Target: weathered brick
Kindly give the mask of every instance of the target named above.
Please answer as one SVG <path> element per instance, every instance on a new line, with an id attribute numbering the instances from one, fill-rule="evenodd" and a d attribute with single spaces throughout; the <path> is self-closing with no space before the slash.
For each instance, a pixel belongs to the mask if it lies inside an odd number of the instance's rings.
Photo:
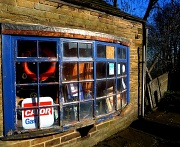
<path id="1" fill-rule="evenodd" d="M 34 2 L 28 1 L 29 0 L 25 1 L 21 0 L 17 0 L 17 6 L 30 8 L 33 9 L 34 7 Z"/>
<path id="2" fill-rule="evenodd" d="M 34 145 L 31 147 L 45 147 L 45 144 L 43 143 L 39 143 L 41 144 Z"/>
<path id="3" fill-rule="evenodd" d="M 109 127 L 110 124 L 109 121 L 107 122 L 103 122 L 97 125 L 96 124 L 96 129 L 99 130 L 104 128 Z"/>
<path id="4" fill-rule="evenodd" d="M 43 137 L 34 139 L 31 141 L 31 145 L 33 145 L 41 143 L 54 138 L 52 137 L 54 136 L 46 136 L 48 137 Z"/>
<path id="5" fill-rule="evenodd" d="M 39 3 L 35 3 L 34 6 L 35 9 L 42 11 L 49 11 L 47 12 L 52 11 L 55 9 L 57 9 L 53 6 L 45 5 Z"/>
<path id="6" fill-rule="evenodd" d="M 55 139 L 48 141 L 45 143 L 45 147 L 52 147 L 52 146 L 60 144 L 60 139 L 58 138 L 56 139 Z"/>
<path id="7" fill-rule="evenodd" d="M 16 0 L 0 0 L 0 3 L 6 4 L 13 5 L 15 6 L 16 4 Z"/>
<path id="8" fill-rule="evenodd" d="M 74 132 L 70 134 L 68 134 L 65 136 L 61 137 L 61 141 L 62 143 L 70 140 L 73 139 L 77 138 L 81 136 L 79 132 Z"/>
<path id="9" fill-rule="evenodd" d="M 53 138 L 59 138 L 63 136 L 67 136 L 65 135 L 70 134 L 76 132 L 74 130 L 71 130 L 61 133 L 53 135 Z"/>

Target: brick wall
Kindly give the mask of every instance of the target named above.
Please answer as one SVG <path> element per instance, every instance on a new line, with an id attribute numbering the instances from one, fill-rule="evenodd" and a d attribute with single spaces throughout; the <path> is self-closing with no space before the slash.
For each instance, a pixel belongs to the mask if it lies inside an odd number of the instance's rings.
<path id="1" fill-rule="evenodd" d="M 124 38 L 130 41 L 129 46 L 130 44 L 130 98 L 131 100 L 129 105 L 123 111 L 120 115 L 106 122 L 98 124 L 95 124 L 86 137 L 81 137 L 79 133 L 75 130 L 66 132 L 51 136 L 33 139 L 17 141 L 0 141 L 0 145 L 15 146 L 55 146 L 59 144 L 65 144 L 65 146 L 70 146 L 76 142 L 76 146 L 82 146 L 88 143 L 93 144 L 99 141 L 128 126 L 131 122 L 137 118 L 138 114 L 138 101 L 139 95 L 138 90 L 140 74 L 138 66 L 139 59 L 138 54 L 138 47 L 140 50 L 140 55 L 142 48 L 142 24 L 131 20 L 127 20 L 122 17 L 118 17 L 94 10 L 73 5 L 65 5 L 67 4 L 59 5 L 56 3 L 45 0 L 0 0 L 0 23 L 23 24 L 34 25 L 32 24 L 45 25 L 51 27 L 61 27 L 85 30 L 104 33 Z M 0 86 L 0 136 L 4 135 L 3 134 L 3 130 L 2 93 L 2 83 Z M 63 37 L 67 37 L 78 38 L 78 34 L 66 34 Z M 62 38 L 61 32 L 57 35 Z M 94 39 L 89 36 L 85 39 Z M 1 50 L 1 44 L 0 45 L 0 52 Z M 103 40 L 100 37 L 99 40 Z"/>

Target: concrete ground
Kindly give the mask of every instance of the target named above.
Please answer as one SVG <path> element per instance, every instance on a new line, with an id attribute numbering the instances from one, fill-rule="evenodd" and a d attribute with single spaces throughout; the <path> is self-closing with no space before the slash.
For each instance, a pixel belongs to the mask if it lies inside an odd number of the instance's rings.
<path id="1" fill-rule="evenodd" d="M 95 147 L 180 147 L 180 106 L 178 105 L 170 105 L 170 104 L 165 107 L 160 106 L 154 111 L 148 114 L 143 118 L 135 121 L 127 128 L 115 134 L 94 146 Z"/>

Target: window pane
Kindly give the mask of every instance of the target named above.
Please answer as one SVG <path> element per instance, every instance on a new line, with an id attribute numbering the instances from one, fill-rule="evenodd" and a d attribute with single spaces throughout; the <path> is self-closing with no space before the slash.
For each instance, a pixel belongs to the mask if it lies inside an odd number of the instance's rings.
<path id="1" fill-rule="evenodd" d="M 122 104 L 121 95 L 120 93 L 118 94 L 117 95 L 117 109 L 121 109 L 122 108 Z"/>
<path id="2" fill-rule="evenodd" d="M 102 98 L 104 99 L 97 99 L 96 104 L 97 113 L 96 111 L 97 115 L 100 115 L 107 114 L 108 110 L 107 111 L 106 99 Z"/>
<path id="3" fill-rule="evenodd" d="M 122 73 L 121 71 L 122 75 L 126 75 L 127 73 L 126 69 L 127 71 L 126 67 L 126 63 L 123 63 L 121 69 Z"/>
<path id="4" fill-rule="evenodd" d="M 81 102 L 80 105 L 80 119 L 94 118 L 93 117 L 93 101 L 89 101 L 87 102 Z"/>
<path id="5" fill-rule="evenodd" d="M 112 46 L 106 46 L 106 58 L 109 59 L 114 59 L 114 55 L 115 51 L 114 53 L 114 47 Z"/>
<path id="6" fill-rule="evenodd" d="M 81 83 L 80 84 L 76 83 L 70 83 L 66 84 L 63 84 L 64 94 L 64 101 L 67 102 L 71 102 L 80 101 L 84 100 L 84 95 Z"/>
<path id="7" fill-rule="evenodd" d="M 97 97 L 101 97 L 106 96 L 105 90 L 106 88 L 106 80 L 102 80 L 104 81 L 97 81 L 96 84 L 96 91 Z"/>
<path id="8" fill-rule="evenodd" d="M 122 90 L 122 79 L 120 78 L 118 79 L 117 80 L 117 91 L 119 94 Z"/>
<path id="9" fill-rule="evenodd" d="M 54 103 L 59 104 L 57 103 L 58 101 L 58 85 L 43 85 L 45 86 L 40 86 L 40 96 L 43 97 L 51 97 L 52 98 Z"/>
<path id="10" fill-rule="evenodd" d="M 118 63 L 117 66 L 117 74 L 120 75 L 121 73 L 121 63 Z"/>
<path id="11" fill-rule="evenodd" d="M 56 50 L 56 42 L 48 41 L 41 41 L 37 42 L 39 43 L 38 47 L 39 45 L 39 57 L 56 57 L 56 53 L 57 55 Z"/>
<path id="12" fill-rule="evenodd" d="M 123 97 L 121 97 L 122 101 L 122 107 L 124 107 L 127 103 L 127 97 L 125 96 L 127 96 L 126 92 L 127 91 L 123 92 L 121 96 Z"/>
<path id="13" fill-rule="evenodd" d="M 62 68 L 62 75 L 63 81 L 77 81 L 78 77 L 77 66 L 79 65 L 75 62 L 71 63 L 63 63 Z"/>
<path id="14" fill-rule="evenodd" d="M 76 57 L 79 55 L 77 54 L 78 52 L 77 53 L 78 45 L 77 43 L 70 42 L 66 42 L 64 43 L 63 44 L 63 53 L 64 57 Z"/>
<path id="15" fill-rule="evenodd" d="M 122 87 L 122 90 L 126 90 L 127 89 L 126 82 L 126 78 L 124 76 L 122 79 L 122 85 L 121 83 Z"/>
<path id="16" fill-rule="evenodd" d="M 96 65 L 96 78 L 106 78 L 106 62 L 97 62 Z"/>
<path id="17" fill-rule="evenodd" d="M 57 70 L 59 69 L 55 67 L 58 66 L 56 62 L 40 62 L 39 65 L 39 80 L 42 81 L 46 81 L 47 83 L 47 81 L 51 82 L 49 81 L 53 82 L 57 81 L 57 79 L 59 78 L 55 77 L 56 70 Z"/>
<path id="18" fill-rule="evenodd" d="M 122 50 L 122 59 L 126 59 L 126 49 L 124 47 Z"/>
<path id="19" fill-rule="evenodd" d="M 78 112 L 78 108 L 79 110 L 78 104 L 73 104 L 71 105 L 67 105 L 63 106 L 63 125 L 67 124 L 71 122 L 78 121 L 78 114 L 79 116 Z"/>
<path id="20" fill-rule="evenodd" d="M 126 59 L 126 49 L 124 48 L 118 48 L 117 51 L 117 57 L 120 59 Z"/>
<path id="21" fill-rule="evenodd" d="M 93 86 L 94 88 L 93 83 L 94 82 L 83 82 L 82 85 L 83 89 L 84 99 L 85 100 L 93 99 L 94 97 L 94 93 Z"/>
<path id="22" fill-rule="evenodd" d="M 38 95 L 38 87 L 36 86 L 17 86 L 16 89 L 16 97 L 19 98 L 23 98 L 21 99 L 28 98 L 36 98 Z"/>
<path id="23" fill-rule="evenodd" d="M 106 85 L 107 85 L 107 89 L 106 93 L 109 94 L 114 94 L 115 92 L 115 79 L 110 79 L 112 80 L 107 80 Z"/>
<path id="24" fill-rule="evenodd" d="M 115 75 L 115 70 L 116 72 L 115 65 L 114 63 L 108 63 L 108 73 L 107 77 L 114 77 Z"/>
<path id="25" fill-rule="evenodd" d="M 117 48 L 117 58 L 120 59 L 121 59 L 121 50 L 122 52 L 121 48 Z"/>
<path id="26" fill-rule="evenodd" d="M 79 77 L 80 75 L 80 80 L 88 80 L 93 79 L 93 63 L 91 62 L 81 62 L 83 63 L 79 63 L 79 75 L 80 73 Z"/>
<path id="27" fill-rule="evenodd" d="M 106 99 L 106 103 L 107 111 L 106 109 L 107 113 L 113 112 L 115 109 L 115 96 L 111 95 L 112 96 L 108 95 Z"/>
<path id="28" fill-rule="evenodd" d="M 17 43 L 17 56 L 20 57 L 37 57 L 37 41 L 22 40 L 18 40 Z"/>
<path id="29" fill-rule="evenodd" d="M 79 53 L 80 57 L 92 57 L 92 44 L 84 43 L 79 43 Z"/>
<path id="30" fill-rule="evenodd" d="M 102 58 L 106 58 L 106 46 L 104 45 L 97 45 L 97 57 Z"/>

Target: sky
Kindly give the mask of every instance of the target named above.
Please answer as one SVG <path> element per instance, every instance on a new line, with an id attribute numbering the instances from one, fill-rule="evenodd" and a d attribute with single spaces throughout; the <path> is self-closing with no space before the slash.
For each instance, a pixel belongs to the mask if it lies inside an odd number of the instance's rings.
<path id="1" fill-rule="evenodd" d="M 138 17 L 143 18 L 147 8 L 149 1 L 150 0 L 118 0 L 118 5 L 121 10 L 130 14 Z M 158 2 L 159 3 L 155 4 L 159 6 L 162 7 L 167 3 L 171 1 L 172 0 L 158 0 Z M 152 13 L 148 19 L 148 21 L 151 21 L 153 13 Z M 180 1 L 178 0 L 173 0 L 176 1 Z"/>

